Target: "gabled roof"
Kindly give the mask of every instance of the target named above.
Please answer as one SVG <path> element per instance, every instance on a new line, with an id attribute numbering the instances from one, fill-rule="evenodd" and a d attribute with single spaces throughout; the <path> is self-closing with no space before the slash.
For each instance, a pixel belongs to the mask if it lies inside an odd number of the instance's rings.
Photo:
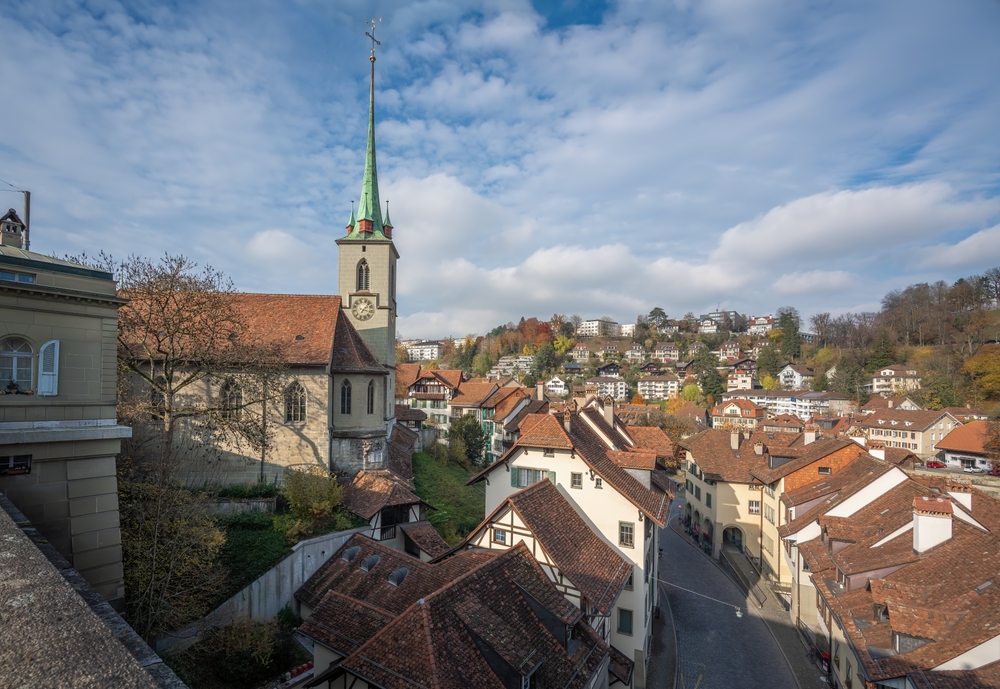
<path id="1" fill-rule="evenodd" d="M 790 455 L 794 458 L 773 468 L 766 467 L 755 467 L 750 473 L 767 485 L 781 478 L 821 460 L 836 452 L 846 449 L 852 449 L 856 452 L 855 456 L 865 455 L 865 450 L 859 444 L 847 439 L 830 438 L 818 440 L 802 448 L 775 448 L 770 451 L 772 456 L 786 457 Z"/>
<path id="2" fill-rule="evenodd" d="M 417 686 L 445 689 L 494 689 L 503 686 L 498 676 L 511 672 L 516 682 L 532 673 L 537 686 L 581 689 L 590 683 L 595 672 L 603 666 L 611 648 L 581 619 L 582 614 L 555 589 L 522 543 L 500 555 L 492 554 L 482 564 L 435 591 L 415 600 L 403 613 L 340 663 L 341 668 L 383 689 L 412 689 Z M 572 632 L 574 641 L 569 650 L 554 636 L 556 624 Z"/>
<path id="3" fill-rule="evenodd" d="M 937 450 L 943 450 L 983 455 L 989 454 L 986 448 L 988 426 L 985 420 L 976 420 L 955 428 L 936 444 Z"/>
<path id="4" fill-rule="evenodd" d="M 540 415 L 548 415 L 549 407 L 549 402 L 542 400 L 529 400 L 527 405 L 518 411 L 516 415 L 504 427 L 505 432 L 523 432 L 525 421 L 529 416 Z"/>
<path id="5" fill-rule="evenodd" d="M 427 414 L 422 410 L 404 405 L 395 405 L 395 417 L 397 421 L 406 422 L 424 422 L 427 418 Z"/>
<path id="6" fill-rule="evenodd" d="M 386 507 L 422 503 L 421 499 L 414 493 L 407 481 L 387 470 L 375 470 L 371 471 L 359 471 L 343 488 L 343 503 L 347 509 L 367 520 Z"/>
<path id="7" fill-rule="evenodd" d="M 460 386 L 450 402 L 450 406 L 479 407 L 498 387 L 497 383 L 492 382 L 483 383 L 469 382 L 463 382 Z"/>
<path id="8" fill-rule="evenodd" d="M 418 363 L 396 363 L 395 396 L 398 398 L 403 398 L 408 396 L 409 388 L 417 379 L 421 372 L 421 365 Z"/>
<path id="9" fill-rule="evenodd" d="M 371 352 L 362 338 L 350 321 L 343 309 L 338 309 L 332 348 L 328 368 L 328 373 L 365 373 L 387 375 L 388 371 Z"/>
<path id="10" fill-rule="evenodd" d="M 403 531 L 417 546 L 422 551 L 426 553 L 432 558 L 447 552 L 450 548 L 447 543 L 430 523 L 426 522 L 419 522 L 415 523 L 406 523 L 399 525 Z"/>
<path id="11" fill-rule="evenodd" d="M 534 485 L 514 493 L 499 505 L 470 535 L 455 551 L 467 548 L 475 535 L 494 521 L 508 509 L 513 509 L 563 575 L 603 614 L 609 614 L 614 603 L 632 571 L 631 565 L 589 527 L 558 489 L 547 478 Z"/>
<path id="12" fill-rule="evenodd" d="M 246 325 L 246 339 L 279 346 L 284 362 L 292 364 L 321 365 L 328 364 L 339 325 L 338 319 L 341 312 L 341 300 L 338 296 L 243 293 L 235 293 L 228 296 L 236 312 Z"/>
<path id="13" fill-rule="evenodd" d="M 659 427 L 651 426 L 629 426 L 627 430 L 629 435 L 634 442 L 637 449 L 650 451 L 655 453 L 657 457 L 668 457 L 673 455 L 673 443 L 667 435 Z"/>

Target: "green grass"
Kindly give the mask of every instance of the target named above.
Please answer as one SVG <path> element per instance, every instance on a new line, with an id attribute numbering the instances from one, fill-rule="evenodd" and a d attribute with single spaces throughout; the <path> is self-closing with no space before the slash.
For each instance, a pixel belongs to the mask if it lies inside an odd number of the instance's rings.
<path id="1" fill-rule="evenodd" d="M 275 518 L 279 516 L 269 512 L 246 512 L 221 518 L 219 522 L 226 534 L 226 542 L 221 555 L 222 563 L 230 570 L 225 590 L 220 592 L 221 601 L 226 600 L 254 581 L 291 552 L 291 547 L 284 533 L 275 530 Z"/>
<path id="2" fill-rule="evenodd" d="M 464 486 L 466 480 L 475 472 L 471 469 L 455 464 L 442 465 L 425 452 L 413 454 L 413 467 L 417 493 L 424 501 L 437 508 L 437 510 L 429 510 L 428 519 L 451 546 L 463 538 L 483 520 L 485 508 L 485 496 L 478 486 Z"/>

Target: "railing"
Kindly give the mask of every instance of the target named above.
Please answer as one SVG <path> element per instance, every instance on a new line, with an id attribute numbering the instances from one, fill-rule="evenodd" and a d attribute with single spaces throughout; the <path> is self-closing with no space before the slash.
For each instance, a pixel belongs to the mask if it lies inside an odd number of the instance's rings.
<path id="1" fill-rule="evenodd" d="M 388 526 L 380 527 L 378 541 L 393 540 L 396 536 L 396 525 L 392 525 Z"/>

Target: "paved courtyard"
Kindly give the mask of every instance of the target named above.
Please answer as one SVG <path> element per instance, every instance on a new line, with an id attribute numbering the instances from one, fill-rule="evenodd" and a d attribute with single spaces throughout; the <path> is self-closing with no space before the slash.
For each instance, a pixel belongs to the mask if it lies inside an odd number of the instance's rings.
<path id="1" fill-rule="evenodd" d="M 696 550 L 670 527 L 661 530 L 661 578 L 673 584 L 722 601 L 715 602 L 672 586 L 661 584 L 661 596 L 668 599 L 673 613 L 677 638 L 678 680 L 677 689 L 796 689 L 797 685 L 782 653 L 762 619 L 748 610 L 746 597 L 718 567 Z M 654 688 L 670 687 L 669 682 L 659 683 Z M 735 611 L 739 606 L 743 617 L 737 617 Z"/>

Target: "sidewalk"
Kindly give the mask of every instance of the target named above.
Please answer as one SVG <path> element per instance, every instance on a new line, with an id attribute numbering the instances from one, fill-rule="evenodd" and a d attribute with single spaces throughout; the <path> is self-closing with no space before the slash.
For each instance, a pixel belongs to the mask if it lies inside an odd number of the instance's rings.
<path id="1" fill-rule="evenodd" d="M 757 615 L 763 620 L 786 660 L 800 689 L 828 689 L 829 685 L 824 679 L 820 670 L 807 656 L 808 649 L 794 626 L 793 620 L 767 587 L 758 585 L 754 587 L 756 596 L 747 595 L 748 610 Z M 746 584 L 740 582 L 715 559 L 707 555 L 696 546 L 682 528 L 679 516 L 675 515 L 669 522 L 669 527 L 689 544 L 692 550 L 713 563 L 731 579 L 742 591 L 746 591 Z M 762 591 L 764 601 L 762 606 L 758 607 L 757 603 Z"/>

